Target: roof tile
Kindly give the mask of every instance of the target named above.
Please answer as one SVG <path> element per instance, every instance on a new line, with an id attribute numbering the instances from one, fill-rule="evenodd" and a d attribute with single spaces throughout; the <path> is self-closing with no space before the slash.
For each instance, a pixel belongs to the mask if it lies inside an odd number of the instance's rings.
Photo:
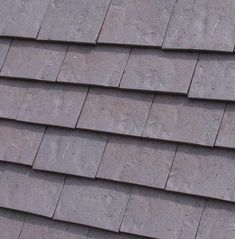
<path id="1" fill-rule="evenodd" d="M 10 45 L 11 41 L 10 39 L 0 39 L 0 71 L 2 67 L 6 56 Z"/>

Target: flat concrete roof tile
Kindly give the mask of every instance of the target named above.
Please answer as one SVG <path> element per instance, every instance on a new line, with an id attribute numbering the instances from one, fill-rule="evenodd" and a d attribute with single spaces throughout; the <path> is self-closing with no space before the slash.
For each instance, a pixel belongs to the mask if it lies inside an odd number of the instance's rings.
<path id="1" fill-rule="evenodd" d="M 0 39 L 0 71 L 2 67 L 5 60 L 5 58 L 8 52 L 8 50 L 10 46 L 11 40 L 9 39 Z"/>

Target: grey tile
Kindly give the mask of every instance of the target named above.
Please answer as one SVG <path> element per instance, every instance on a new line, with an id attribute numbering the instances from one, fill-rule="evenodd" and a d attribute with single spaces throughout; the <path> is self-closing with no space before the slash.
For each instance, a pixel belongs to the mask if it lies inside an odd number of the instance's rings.
<path id="1" fill-rule="evenodd" d="M 0 10 L 0 35 L 9 36 L 23 37 L 32 38 L 36 38 L 38 32 L 49 2 L 51 0 L 32 0 L 28 1 L 22 0 L 0 0 L 1 9 Z"/>
<path id="2" fill-rule="evenodd" d="M 86 236 L 88 231 L 88 227 L 84 227 L 77 225 L 55 221 L 51 219 L 46 219 L 46 218 L 28 215 L 27 217 L 19 239 L 35 239 L 35 237 L 38 239 L 86 239 Z"/>
<path id="3" fill-rule="evenodd" d="M 157 142 L 149 140 L 144 140 L 132 138 L 125 137 L 111 136 L 106 147 L 98 172 L 97 177 L 111 179 L 116 181 L 120 181 L 143 185 L 160 188 L 164 188 L 169 174 L 170 168 L 172 163 L 176 148 L 176 144 L 170 144 Z"/>
<path id="4" fill-rule="evenodd" d="M 10 45 L 11 41 L 10 39 L 0 39 L 0 71 L 2 67 L 6 56 Z"/>
<path id="5" fill-rule="evenodd" d="M 137 188 L 133 190 L 121 227 L 121 231 L 124 232 L 155 238 L 168 239 L 194 239 L 195 237 L 200 218 L 204 204 L 204 201 L 199 199 L 183 195 L 173 194 L 150 189 Z"/>
<path id="6" fill-rule="evenodd" d="M 45 216 L 52 217 L 61 191 L 63 186 L 64 176 L 52 174 L 48 174 L 43 172 L 37 172 L 25 166 L 14 165 L 8 164 L 3 172 L 2 179 L 0 185 L 0 207 L 8 208 L 31 213 Z"/>
<path id="7" fill-rule="evenodd" d="M 130 188 L 125 185 L 116 184 L 114 183 L 96 180 L 96 181 L 91 180 L 68 177 L 62 192 L 55 214 L 55 219 L 82 224 L 118 232 L 127 205 L 128 197 L 129 199 Z"/>
<path id="8" fill-rule="evenodd" d="M 216 201 L 209 201 L 206 205 L 205 209 L 202 216 L 196 239 L 234 239 L 235 237 L 235 232 L 234 228 L 235 220 L 235 208 L 234 204 L 232 204 Z"/>
<path id="9" fill-rule="evenodd" d="M 84 101 L 86 96 L 87 91 L 87 87 L 73 86 L 69 85 L 45 83 L 36 83 L 30 85 L 30 87 L 27 91 L 22 105 L 17 116 L 18 120 L 37 123 L 62 126 L 69 127 L 75 127 L 76 122 L 81 110 Z"/>
<path id="10" fill-rule="evenodd" d="M 69 49 L 59 75 L 58 81 L 65 82 L 77 83 L 97 85 L 110 86 L 118 86 L 126 64 L 128 56 L 129 56 L 130 48 L 119 47 L 99 46 L 95 47 L 91 46 L 71 46 Z"/>
<path id="11" fill-rule="evenodd" d="M 234 174 L 235 166 L 235 153 L 234 151 L 200 147 L 186 146 L 179 145 L 170 174 L 166 189 L 168 190 L 187 193 L 189 194 L 198 195 L 226 200 L 235 202 L 235 193 L 234 184 L 235 178 Z"/>
<path id="12" fill-rule="evenodd" d="M 43 170 L 58 172 L 75 175 L 89 177 L 95 177 L 107 140 L 107 136 L 99 134 L 77 130 L 58 129 L 54 128 L 48 128 L 46 132 L 41 145 L 34 164 L 33 168 Z"/>
<path id="13" fill-rule="evenodd" d="M 143 90 L 158 91 L 167 92 L 182 93 L 186 94 L 188 90 L 196 63 L 198 54 L 191 53 L 169 52 L 165 52 L 161 50 L 153 49 L 142 49 L 132 49 L 130 57 L 123 78 L 121 82 L 121 88 L 138 89 Z"/>
<path id="14" fill-rule="evenodd" d="M 21 78 L 26 78 L 38 80 L 55 81 L 61 67 L 65 54 L 67 46 L 61 44 L 43 43 L 34 41 L 14 40 L 11 46 L 2 70 L 1 73 L 2 76 Z"/>
<path id="15" fill-rule="evenodd" d="M 143 130 L 150 108 L 153 97 L 153 94 L 147 94 L 131 92 L 127 92 L 119 90 L 111 90 L 96 88 L 92 88 L 90 90 L 78 123 L 78 128 L 83 128 L 109 132 L 115 133 L 135 135 L 140 135 Z"/>
<path id="16" fill-rule="evenodd" d="M 0 161 L 12 162 L 21 164 L 32 165 L 38 149 L 42 138 L 44 133 L 45 127 L 34 125 L 27 124 L 11 121 L 0 120 Z"/>
<path id="17" fill-rule="evenodd" d="M 223 1 L 217 0 L 202 0 L 198 1 L 192 0 L 178 0 L 175 5 L 175 6 L 163 44 L 163 48 L 184 49 L 195 49 L 206 50 L 225 51 L 232 52 L 234 48 L 234 44 L 235 32 L 234 28 L 235 14 L 235 6 L 233 0 L 227 0 Z"/>
<path id="18" fill-rule="evenodd" d="M 108 12 L 99 38 L 99 42 L 107 43 L 128 44 L 138 45 L 161 46 L 174 4 L 174 0 L 148 0 L 147 2 L 144 0 L 113 0 L 111 4 Z"/>
<path id="19" fill-rule="evenodd" d="M 67 41 L 78 42 L 91 43 L 95 43 L 102 24 L 104 18 L 109 5 L 110 0 L 101 0 L 97 1 L 89 0 L 52 0 L 50 4 L 45 17 L 42 24 L 38 38 L 39 39 L 48 40 Z"/>
<path id="20" fill-rule="evenodd" d="M 204 101 L 194 101 L 190 100 L 185 97 L 181 96 L 173 96 L 159 95 L 155 97 L 147 123 L 143 135 L 148 137 L 166 140 L 212 146 L 214 143 L 220 124 L 225 106 L 225 104 L 221 103 L 216 103 Z"/>

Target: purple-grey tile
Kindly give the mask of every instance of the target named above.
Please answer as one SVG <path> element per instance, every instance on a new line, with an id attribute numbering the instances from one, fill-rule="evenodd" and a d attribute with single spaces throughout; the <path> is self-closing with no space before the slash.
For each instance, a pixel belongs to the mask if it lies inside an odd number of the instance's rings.
<path id="1" fill-rule="evenodd" d="M 6 166 L 6 167 L 2 175 L 2 178 L 0 184 L 0 207 L 8 208 L 31 213 L 45 216 L 52 217 L 63 186 L 64 176 L 54 174 L 50 174 L 43 172 L 37 172 L 28 167 L 11 164 Z"/>
<path id="2" fill-rule="evenodd" d="M 89 0 L 52 0 L 49 6 L 45 17 L 42 24 L 39 34 L 38 39 L 47 40 L 67 41 L 76 42 L 91 43 L 95 43 L 99 33 L 103 21 L 110 2 L 110 0 L 101 0 L 97 1 Z"/>
<path id="3" fill-rule="evenodd" d="M 138 48 L 132 50 L 123 78 L 121 82 L 121 88 L 136 89 L 143 90 L 158 91 L 167 92 L 182 93 L 186 94 L 188 90 L 191 80 L 196 63 L 198 54 L 191 53 L 169 52 L 165 52 L 161 50 L 153 49 L 136 49 Z"/>
<path id="4" fill-rule="evenodd" d="M 221 103 L 217 103 L 204 101 L 197 101 L 191 100 L 186 97 L 180 96 L 176 96 L 156 95 L 146 125 L 144 132 L 144 136 L 158 139 L 189 143 L 212 146 L 214 143 L 222 118 L 225 104 Z"/>
<path id="5" fill-rule="evenodd" d="M 121 227 L 121 231 L 133 234 L 145 236 L 153 238 L 170 239 L 194 239 L 200 219 L 204 205 L 204 201 L 199 199 L 188 196 L 168 193 L 167 192 L 141 188 L 135 188 L 132 192 L 127 208 Z"/>
<path id="6" fill-rule="evenodd" d="M 78 128 L 82 128 L 115 133 L 135 135 L 141 135 L 149 112 L 153 97 L 153 94 L 148 94 L 132 92 L 127 92 L 119 90 L 110 90 L 98 88 L 91 88 L 88 95 L 86 100 L 80 117 L 78 123 Z"/>
<path id="7" fill-rule="evenodd" d="M 10 39 L 0 39 L 0 71 L 2 67 L 9 49 L 11 41 Z"/>
<path id="8" fill-rule="evenodd" d="M 163 44 L 163 48 L 180 49 L 191 49 L 223 51 L 232 52 L 234 48 L 235 30 L 234 26 L 235 16 L 235 4 L 233 0 L 227 0 L 223 1 L 215 0 L 178 0 L 176 3 Z"/>
<path id="9" fill-rule="evenodd" d="M 126 64 L 130 52 L 130 48 L 119 47 L 101 46 L 94 47 L 92 46 L 71 46 L 67 53 L 62 67 L 60 73 L 57 80 L 63 82 L 78 83 L 95 85 L 112 86 L 118 86 Z"/>
<path id="10" fill-rule="evenodd" d="M 234 151 L 211 148 L 188 146 L 179 145 L 177 151 L 167 184 L 166 189 L 172 191 L 181 192 L 190 194 L 197 195 L 231 201 L 235 201 L 235 191 L 234 186 L 235 178 L 234 174 L 235 168 L 235 153 Z"/>
<path id="11" fill-rule="evenodd" d="M 54 218 L 65 221 L 77 223 L 90 226 L 109 230 L 118 232 L 120 227 L 121 223 L 127 204 L 129 198 L 130 190 L 129 186 L 113 183 L 106 181 L 93 180 L 83 179 L 68 177 L 62 192 L 55 214 Z"/>
<path id="12" fill-rule="evenodd" d="M 26 124 L 12 121 L 0 120 L 0 161 L 12 162 L 21 164 L 32 165 L 34 160 L 42 138 L 44 133 L 45 127 L 41 126 Z"/>
<path id="13" fill-rule="evenodd" d="M 113 0 L 111 4 L 103 25 L 99 39 L 99 42 L 106 43 L 128 44 L 139 45 L 157 46 L 161 46 L 174 4 L 175 0 L 147 0 L 149 1 L 141 0 Z"/>
<path id="14" fill-rule="evenodd" d="M 97 177 L 137 184 L 160 188 L 164 188 L 168 177 L 173 160 L 176 148 L 175 144 L 162 143 L 149 140 L 144 140 L 119 136 L 111 136 L 106 146 L 105 151 L 98 170 Z"/>
<path id="15" fill-rule="evenodd" d="M 43 124 L 70 127 L 75 127 L 80 112 L 87 93 L 87 87 L 75 86 L 59 84 L 51 83 L 35 83 L 31 84 L 25 95 L 23 103 L 21 107 L 17 116 L 18 120 Z"/>
<path id="16" fill-rule="evenodd" d="M 20 78 L 26 78 L 38 80 L 55 81 L 61 67 L 65 54 L 67 46 L 60 44 L 45 43 L 34 41 L 14 40 L 10 48 L 3 67 L 1 74 L 2 76 Z"/>
<path id="17" fill-rule="evenodd" d="M 89 177 L 95 177 L 107 140 L 107 135 L 99 134 L 77 130 L 61 129 L 52 128 L 48 128 L 46 132 L 39 150 L 33 167 L 35 169 L 58 172 L 63 173 L 74 175 Z"/>

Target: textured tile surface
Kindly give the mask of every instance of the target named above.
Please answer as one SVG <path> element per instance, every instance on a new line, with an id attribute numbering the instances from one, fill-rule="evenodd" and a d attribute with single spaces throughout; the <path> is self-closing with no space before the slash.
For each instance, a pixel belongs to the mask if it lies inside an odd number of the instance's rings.
<path id="1" fill-rule="evenodd" d="M 112 43 L 125 44 L 142 45 L 161 46 L 174 4 L 174 0 L 148 0 L 147 2 L 144 0 L 113 0 L 111 4 L 108 12 L 99 38 L 99 42 Z"/>
<path id="2" fill-rule="evenodd" d="M 166 188 L 173 191 L 181 192 L 226 200 L 235 202 L 235 193 L 234 184 L 235 178 L 234 174 L 235 166 L 235 151 L 214 149 L 199 147 L 187 146 L 179 145 L 177 151 Z"/>
<path id="3" fill-rule="evenodd" d="M 76 178 L 68 177 L 65 184 L 60 200 L 55 213 L 55 218 L 57 219 L 64 220 L 77 223 L 105 229 L 118 232 L 127 204 L 128 198 L 129 198 L 130 188 L 122 185 L 98 180 L 94 183 L 94 180 L 80 179 Z"/>
<path id="4" fill-rule="evenodd" d="M 221 103 L 206 102 L 198 101 L 192 101 L 182 96 L 163 96 L 159 95 L 155 97 L 147 123 L 144 132 L 144 136 L 166 140 L 176 141 L 204 145 L 213 145 L 216 137 L 217 132 L 219 128 L 225 106 L 225 104 Z"/>
<path id="5" fill-rule="evenodd" d="M 129 48 L 119 47 L 100 46 L 96 47 L 86 46 L 71 46 L 69 49 L 59 75 L 58 81 L 75 83 L 90 84 L 95 85 L 114 86 L 118 86 L 125 67 L 130 50 Z"/>
<path id="6" fill-rule="evenodd" d="M 137 188 L 133 190 L 121 228 L 121 231 L 154 238 L 169 239 L 167 238 L 176 239 L 194 239 L 196 233 L 203 207 L 204 201 L 181 195 L 177 195 L 149 189 Z"/>
<path id="7" fill-rule="evenodd" d="M 9 39 L 0 39 L 0 71 L 2 67 L 6 56 L 11 42 Z"/>
<path id="8" fill-rule="evenodd" d="M 65 85 L 60 84 L 40 83 L 35 83 L 34 85 L 30 84 L 26 94 L 22 105 L 17 116 L 18 120 L 37 123 L 62 126 L 69 127 L 75 127 L 76 122 L 81 110 L 84 101 L 86 96 L 87 88 L 85 87 Z"/>
<path id="9" fill-rule="evenodd" d="M 128 92 L 117 90 L 106 89 L 92 88 L 89 93 L 79 120 L 78 123 L 78 128 L 84 128 L 97 130 L 123 134 L 138 135 L 140 136 L 147 118 L 153 97 L 153 95 L 149 94 L 136 93 L 132 92 Z"/>
<path id="10" fill-rule="evenodd" d="M 104 18 L 109 5 L 110 0 L 101 0 L 97 1 L 89 0 L 52 0 L 42 24 L 39 35 L 39 39 L 47 40 L 68 41 L 76 42 L 95 43 L 102 24 Z"/>
<path id="11" fill-rule="evenodd" d="M 0 120 L 0 161 L 5 161 L 17 163 L 22 164 L 32 165 L 44 133 L 45 127 L 27 124 L 10 121 Z"/>
<path id="12" fill-rule="evenodd" d="M 43 173 L 45 172 L 36 172 L 29 168 L 24 166 L 14 165 L 9 164 L 6 168 L 3 173 L 2 178 L 0 185 L 1 190 L 0 193 L 0 207 L 2 207 L 24 211 L 31 213 L 45 216 L 52 217 L 54 211 L 63 185 L 64 177 L 65 176 Z"/>
<path id="13" fill-rule="evenodd" d="M 88 177 L 95 177 L 107 140 L 107 136 L 78 130 L 68 130 L 64 129 L 48 128 L 44 137 L 35 162 L 33 167 L 36 169 L 59 172 L 69 174 Z"/>
<path id="14" fill-rule="evenodd" d="M 97 177 L 105 178 L 114 180 L 155 187 L 164 188 L 170 169 L 173 159 L 176 147 L 175 144 L 160 143 L 152 141 L 136 139 L 124 137 L 112 136 L 109 140 L 104 153 L 98 172 Z"/>
<path id="15" fill-rule="evenodd" d="M 193 53 L 167 52 L 161 50 L 151 49 L 140 49 L 133 49 L 126 68 L 125 73 L 121 82 L 121 87 L 124 88 L 146 90 L 180 93 L 187 93 L 191 80 L 198 55 Z"/>
<path id="16" fill-rule="evenodd" d="M 60 69 L 66 51 L 67 45 L 58 44 L 44 43 L 34 41 L 30 41 L 14 40 L 11 46 L 2 70 L 1 74 L 2 76 L 22 78 L 27 78 L 39 80 L 55 81 Z"/>
<path id="17" fill-rule="evenodd" d="M 235 19 L 235 2 L 232 0 L 227 0 L 223 1 L 217 0 L 178 0 L 175 5 L 175 6 L 163 44 L 163 48 L 184 49 L 197 49 L 206 50 L 227 51 L 232 52 L 234 48 L 235 27 L 234 23 Z"/>

